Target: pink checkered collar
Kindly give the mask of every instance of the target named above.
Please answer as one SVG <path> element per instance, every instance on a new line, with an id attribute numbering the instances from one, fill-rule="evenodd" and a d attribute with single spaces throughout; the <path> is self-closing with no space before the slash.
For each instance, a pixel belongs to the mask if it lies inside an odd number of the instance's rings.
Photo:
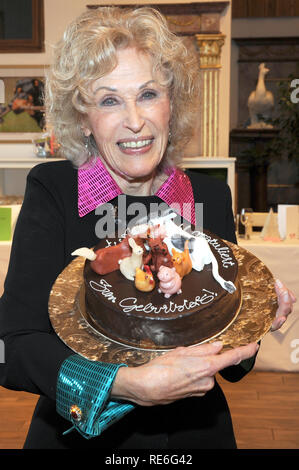
<path id="1" fill-rule="evenodd" d="M 122 193 L 122 191 L 116 183 L 99 158 L 92 163 L 86 164 L 80 167 L 78 171 L 78 208 L 79 216 L 82 217 L 94 210 L 100 205 L 110 201 Z M 181 170 L 175 167 L 169 167 L 164 171 L 169 175 L 167 179 L 161 186 L 155 194 L 168 205 L 173 207 L 173 210 L 195 225 L 195 213 L 193 192 L 191 183 L 188 176 Z"/>

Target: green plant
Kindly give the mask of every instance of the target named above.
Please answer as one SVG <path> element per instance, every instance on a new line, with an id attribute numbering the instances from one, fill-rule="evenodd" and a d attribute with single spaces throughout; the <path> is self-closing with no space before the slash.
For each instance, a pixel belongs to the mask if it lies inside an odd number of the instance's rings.
<path id="1" fill-rule="evenodd" d="M 252 167 L 263 166 L 267 165 L 275 159 L 278 159 L 278 154 L 273 151 L 272 146 L 272 142 L 270 143 L 266 143 L 257 145 L 256 142 L 247 149 L 243 150 L 241 153 L 242 160 L 248 167 Z"/>
<path id="2" fill-rule="evenodd" d="M 278 85 L 278 117 L 273 122 L 274 126 L 280 129 L 279 133 L 273 141 L 271 145 L 272 151 L 279 155 L 287 157 L 289 161 L 296 160 L 299 164 L 299 103 L 291 100 L 291 95 L 294 90 L 291 86 L 292 81 L 296 78 L 292 75 L 289 75 L 288 80 L 279 82 Z"/>

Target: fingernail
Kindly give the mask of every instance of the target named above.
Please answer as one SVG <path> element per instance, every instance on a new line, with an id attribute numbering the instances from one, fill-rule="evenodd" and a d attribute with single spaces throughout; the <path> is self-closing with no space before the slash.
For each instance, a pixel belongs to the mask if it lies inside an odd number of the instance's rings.
<path id="1" fill-rule="evenodd" d="M 283 286 L 282 282 L 278 279 L 276 279 L 276 285 L 280 288 L 284 287 Z"/>
<path id="2" fill-rule="evenodd" d="M 286 320 L 282 320 L 278 322 L 278 323 L 274 329 L 272 327 L 272 331 L 276 331 L 280 329 L 284 323 L 285 321 Z"/>
<path id="3" fill-rule="evenodd" d="M 286 319 L 282 318 L 274 328 L 272 326 L 271 330 L 274 331 L 279 330 L 282 326 L 285 323 Z"/>
<path id="4" fill-rule="evenodd" d="M 219 347 L 223 345 L 222 341 L 216 341 L 212 343 L 215 347 Z"/>
<path id="5" fill-rule="evenodd" d="M 281 319 L 278 325 L 278 329 L 282 327 L 281 326 L 285 323 L 286 320 L 285 319 Z"/>
<path id="6" fill-rule="evenodd" d="M 283 298 L 283 299 L 285 302 L 289 302 L 290 298 L 289 300 L 289 295 L 288 292 L 284 293 Z"/>
<path id="7" fill-rule="evenodd" d="M 297 302 L 297 299 L 293 293 L 290 293 L 292 301 L 295 302 Z"/>

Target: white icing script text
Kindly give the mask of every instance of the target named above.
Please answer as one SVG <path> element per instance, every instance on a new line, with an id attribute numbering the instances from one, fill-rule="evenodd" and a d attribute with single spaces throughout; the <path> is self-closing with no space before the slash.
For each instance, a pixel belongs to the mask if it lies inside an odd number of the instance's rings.
<path id="1" fill-rule="evenodd" d="M 91 280 L 89 284 L 92 289 L 102 294 L 102 296 L 106 298 L 115 304 L 116 298 L 113 293 L 108 288 L 108 287 L 112 287 L 107 281 L 102 278 L 101 278 L 99 283 L 92 281 Z"/>
<path id="2" fill-rule="evenodd" d="M 208 235 L 202 232 L 193 232 L 192 235 L 196 236 L 200 235 L 204 237 L 210 245 L 212 245 L 219 254 L 220 255 L 223 267 L 227 269 L 230 266 L 234 266 L 235 264 L 230 254 L 230 248 L 227 246 L 221 246 L 218 239 L 216 238 L 212 239 L 211 236 Z"/>
<path id="3" fill-rule="evenodd" d="M 164 304 L 160 306 L 156 306 L 151 303 L 145 305 L 139 304 L 137 298 L 133 297 L 123 298 L 118 304 L 125 314 L 132 311 L 141 311 L 148 314 L 151 313 L 157 314 L 162 313 L 166 314 L 170 313 L 181 312 L 203 305 L 207 304 L 213 301 L 218 294 L 202 288 L 202 296 L 196 296 L 193 301 L 186 300 L 185 298 L 182 304 L 178 304 L 172 301 L 168 304 Z M 89 284 L 91 288 L 99 293 L 113 303 L 116 303 L 116 297 L 110 289 L 112 286 L 105 280 L 101 277 L 99 283 L 91 280 Z"/>

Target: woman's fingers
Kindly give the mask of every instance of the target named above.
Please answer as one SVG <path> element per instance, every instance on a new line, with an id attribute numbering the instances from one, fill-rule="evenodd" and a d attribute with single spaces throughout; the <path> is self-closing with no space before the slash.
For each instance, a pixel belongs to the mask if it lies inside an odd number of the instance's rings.
<path id="1" fill-rule="evenodd" d="M 213 356 L 209 357 L 210 365 L 210 374 L 214 375 L 221 370 L 225 368 L 230 366 L 239 364 L 243 360 L 247 359 L 254 356 L 257 352 L 260 346 L 256 343 L 250 343 L 250 344 L 226 351 L 220 354 Z"/>
<path id="2" fill-rule="evenodd" d="M 201 357 L 206 356 L 212 354 L 216 354 L 221 351 L 223 347 L 223 343 L 220 341 L 216 341 L 212 343 L 207 343 L 193 346 L 183 347 L 179 347 L 171 352 L 175 352 L 175 354 L 192 356 L 199 357 Z"/>
<path id="3" fill-rule="evenodd" d="M 257 352 L 259 347 L 257 343 L 253 343 L 226 351 L 220 353 L 223 347 L 223 342 L 217 341 L 213 343 L 187 347 L 188 348 L 178 348 L 173 351 L 175 355 L 186 356 L 186 365 L 188 360 L 194 366 L 195 363 L 194 358 L 201 358 L 200 366 L 202 370 L 202 372 L 208 375 L 213 375 L 224 368 L 232 365 L 236 365 L 245 359 L 252 357 Z"/>
<path id="4" fill-rule="evenodd" d="M 214 343 L 199 345 L 200 346 L 178 348 L 162 355 L 141 366 L 133 368 L 121 368 L 112 392 L 116 397 L 129 400 L 144 406 L 149 406 L 170 403 L 177 400 L 192 396 L 202 396 L 214 387 L 214 377 L 217 372 L 229 366 L 237 364 L 244 359 L 251 357 L 257 352 L 258 345 L 254 343 L 223 352 L 221 352 L 223 345 L 218 341 Z"/>
<path id="5" fill-rule="evenodd" d="M 281 281 L 277 279 L 275 283 L 275 288 L 277 296 L 278 304 L 278 308 L 276 313 L 276 317 L 272 324 L 271 330 L 274 331 L 280 328 L 284 324 L 287 319 L 288 315 L 292 312 L 293 308 L 293 304 L 297 300 L 294 294 L 288 289 L 286 287 Z"/>
<path id="6" fill-rule="evenodd" d="M 275 282 L 275 290 L 278 297 L 278 304 L 287 302 L 294 303 L 297 301 L 297 300 L 293 292 L 286 287 L 278 278 Z"/>
<path id="7" fill-rule="evenodd" d="M 195 389 L 187 395 L 189 396 L 187 397 L 201 397 L 203 396 L 214 387 L 215 383 L 215 381 L 214 377 L 203 377 L 203 378 L 199 380 L 197 386 L 193 388 Z"/>

